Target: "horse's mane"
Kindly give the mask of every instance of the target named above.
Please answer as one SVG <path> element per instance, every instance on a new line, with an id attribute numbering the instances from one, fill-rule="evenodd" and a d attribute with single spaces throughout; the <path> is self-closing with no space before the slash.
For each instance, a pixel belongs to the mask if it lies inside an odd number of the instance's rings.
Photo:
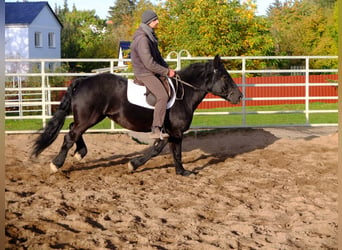
<path id="1" fill-rule="evenodd" d="M 178 73 L 184 81 L 193 81 L 197 82 L 196 79 L 201 79 L 202 81 L 204 80 L 206 81 L 211 74 L 212 72 L 212 68 L 213 66 L 211 61 L 209 61 L 204 63 L 198 62 L 194 63 L 189 65 L 185 68 L 179 71 Z"/>

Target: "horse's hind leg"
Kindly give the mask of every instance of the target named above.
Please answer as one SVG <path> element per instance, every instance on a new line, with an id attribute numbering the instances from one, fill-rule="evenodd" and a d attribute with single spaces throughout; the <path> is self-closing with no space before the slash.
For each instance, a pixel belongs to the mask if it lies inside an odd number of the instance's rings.
<path id="1" fill-rule="evenodd" d="M 87 152 L 87 148 L 85 142 L 84 142 L 82 134 L 81 134 L 76 142 L 76 148 L 74 152 L 74 157 L 79 161 L 83 158 L 84 158 L 88 151 Z M 69 127 L 70 131 L 73 127 L 74 123 L 71 123 Z"/>
<path id="2" fill-rule="evenodd" d="M 64 136 L 64 139 L 63 144 L 58 155 L 53 159 L 50 165 L 51 170 L 53 173 L 58 171 L 58 168 L 62 167 L 63 163 L 64 164 L 67 154 L 69 150 L 73 145 L 75 141 L 76 134 L 72 131 L 74 130 L 70 130 L 70 132 Z"/>
<path id="3" fill-rule="evenodd" d="M 130 172 L 134 172 L 137 168 L 145 163 L 150 159 L 160 154 L 163 149 L 167 143 L 167 140 L 161 140 L 159 139 L 154 142 L 153 146 L 149 148 L 147 152 L 142 156 L 137 157 L 132 159 L 128 164 L 128 169 Z"/>
<path id="4" fill-rule="evenodd" d="M 60 167 L 62 167 L 65 161 L 68 152 L 76 141 L 77 145 L 76 152 L 78 148 L 82 156 L 82 153 L 86 152 L 85 142 L 83 141 L 82 134 L 90 127 L 85 125 L 81 126 L 76 126 L 75 123 L 70 126 L 70 131 L 64 136 L 64 140 L 61 148 L 58 155 L 53 159 L 50 165 L 51 171 L 53 172 L 57 172 Z"/>
<path id="5" fill-rule="evenodd" d="M 87 148 L 82 136 L 82 134 L 79 139 L 76 142 L 76 149 L 74 153 L 74 157 L 79 161 L 84 158 L 88 151 L 87 152 Z"/>
<path id="6" fill-rule="evenodd" d="M 100 114 L 94 115 L 93 113 L 93 117 L 86 117 L 74 116 L 74 123 L 70 125 L 70 129 L 69 133 L 65 135 L 63 144 L 58 155 L 54 158 L 50 166 L 52 172 L 57 172 L 58 170 L 64 163 L 68 152 L 75 142 L 77 146 L 75 152 L 79 153 L 83 157 L 87 154 L 87 149 L 83 139 L 82 134 L 89 128 L 105 118 Z M 74 113 L 78 113 L 75 111 L 74 109 Z"/>

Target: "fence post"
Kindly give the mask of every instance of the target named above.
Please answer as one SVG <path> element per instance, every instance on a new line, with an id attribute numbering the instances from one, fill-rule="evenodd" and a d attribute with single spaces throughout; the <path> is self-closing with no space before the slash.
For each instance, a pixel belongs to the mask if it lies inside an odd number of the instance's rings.
<path id="1" fill-rule="evenodd" d="M 310 125 L 309 113 L 310 97 L 309 89 L 309 85 L 310 77 L 309 79 L 310 73 L 309 71 L 310 67 L 309 63 L 309 59 L 308 55 L 305 59 L 305 111 L 306 125 Z"/>
<path id="2" fill-rule="evenodd" d="M 46 125 L 46 100 L 45 77 L 45 64 L 43 60 L 39 63 L 41 63 L 41 77 L 42 95 L 42 115 L 43 127 L 47 126 Z"/>
<path id="3" fill-rule="evenodd" d="M 110 62 L 110 73 L 112 73 L 113 75 L 114 71 L 114 62 L 112 59 Z"/>
<path id="4" fill-rule="evenodd" d="M 52 115 L 52 111 L 51 98 L 51 87 L 49 83 L 49 79 L 47 76 L 47 84 L 46 82 L 47 88 L 47 96 L 48 106 L 47 113 L 50 117 Z"/>
<path id="5" fill-rule="evenodd" d="M 246 103 L 245 99 L 246 95 L 246 59 L 243 55 L 242 57 L 242 91 L 243 95 L 242 102 L 242 124 L 245 128 L 246 126 Z"/>
<path id="6" fill-rule="evenodd" d="M 19 116 L 21 116 L 22 118 L 23 114 L 23 100 L 22 85 L 21 76 L 18 76 L 18 93 L 19 109 Z"/>
<path id="7" fill-rule="evenodd" d="M 180 70 L 181 68 L 181 62 L 182 54 L 184 51 L 187 55 L 186 56 L 186 58 L 190 58 L 192 57 L 189 51 L 184 49 L 182 50 L 180 50 L 177 55 L 177 70 Z"/>
<path id="8" fill-rule="evenodd" d="M 110 73 L 113 74 L 114 72 L 114 60 L 111 60 L 110 63 Z M 115 125 L 113 120 L 109 120 L 111 121 L 110 124 L 110 129 L 112 133 L 115 129 Z"/>
<path id="9" fill-rule="evenodd" d="M 166 60 L 171 60 L 173 54 L 176 55 L 177 61 L 177 65 L 175 70 L 177 71 L 180 70 L 179 52 L 178 54 L 176 51 L 172 51 L 167 55 Z"/>

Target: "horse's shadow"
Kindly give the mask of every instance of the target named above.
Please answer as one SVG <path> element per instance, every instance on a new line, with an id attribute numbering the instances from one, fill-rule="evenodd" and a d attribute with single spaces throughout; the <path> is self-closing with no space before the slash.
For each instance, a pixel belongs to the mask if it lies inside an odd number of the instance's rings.
<path id="1" fill-rule="evenodd" d="M 238 155 L 244 154 L 259 149 L 263 149 L 280 139 L 264 129 L 242 128 L 235 128 L 233 129 L 220 129 L 208 131 L 190 133 L 185 139 L 183 145 L 183 153 L 190 152 L 194 150 L 200 150 L 204 152 L 197 158 L 187 162 L 188 165 L 196 164 L 198 161 L 208 159 L 208 161 L 202 165 L 195 167 L 192 171 L 198 172 L 211 166 L 217 164 L 224 162 L 228 159 L 236 157 Z"/>
<path id="2" fill-rule="evenodd" d="M 231 129 L 219 129 L 195 132 L 189 133 L 185 138 L 183 142 L 183 152 L 191 151 L 197 149 L 199 149 L 208 154 L 214 155 L 222 157 L 234 157 L 234 156 L 253 151 L 257 149 L 262 149 L 272 144 L 280 139 L 274 135 L 270 132 L 263 129 L 255 128 L 233 128 Z"/>
<path id="3" fill-rule="evenodd" d="M 87 160 L 80 162 L 76 164 L 72 164 L 67 170 L 64 170 L 64 173 L 68 173 L 72 172 L 77 171 L 91 170 L 99 168 L 106 168 L 110 167 L 119 166 L 123 164 L 127 164 L 131 159 L 140 155 L 142 154 L 138 152 L 136 152 L 125 155 L 114 155 L 107 157 L 100 157 L 102 158 L 87 161 Z"/>
<path id="4" fill-rule="evenodd" d="M 220 129 L 192 132 L 189 133 L 184 136 L 183 147 L 183 155 L 185 156 L 195 150 L 200 150 L 198 157 L 191 157 L 191 160 L 183 160 L 183 163 L 189 166 L 196 165 L 191 171 L 199 172 L 213 165 L 221 163 L 230 158 L 259 149 L 263 149 L 272 144 L 279 139 L 271 133 L 263 129 L 241 128 L 237 129 Z M 113 155 L 109 157 L 92 160 L 69 168 L 66 172 L 78 171 L 117 166 L 127 163 L 134 158 L 143 155 L 147 149 L 140 152 L 135 152 L 125 155 Z M 145 167 L 140 168 L 135 172 L 143 172 L 158 169 L 173 168 L 174 166 L 171 156 L 169 161 L 162 165 Z M 170 154 L 168 147 L 165 147 L 161 154 L 162 155 Z M 198 162 L 208 159 L 203 165 L 198 166 Z"/>

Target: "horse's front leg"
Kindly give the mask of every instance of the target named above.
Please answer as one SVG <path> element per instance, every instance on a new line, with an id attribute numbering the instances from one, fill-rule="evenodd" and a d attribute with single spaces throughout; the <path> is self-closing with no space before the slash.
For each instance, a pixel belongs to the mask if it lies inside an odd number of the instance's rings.
<path id="1" fill-rule="evenodd" d="M 130 172 L 134 172 L 137 168 L 145 163 L 153 157 L 159 155 L 167 143 L 167 140 L 163 140 L 157 139 L 154 143 L 147 151 L 144 155 L 134 158 L 128 163 L 128 169 Z"/>
<path id="2" fill-rule="evenodd" d="M 188 176 L 192 174 L 196 174 L 196 172 L 191 171 L 187 170 L 183 167 L 182 160 L 182 138 L 178 138 L 170 137 L 169 140 L 169 145 L 174 161 L 177 175 Z"/>

